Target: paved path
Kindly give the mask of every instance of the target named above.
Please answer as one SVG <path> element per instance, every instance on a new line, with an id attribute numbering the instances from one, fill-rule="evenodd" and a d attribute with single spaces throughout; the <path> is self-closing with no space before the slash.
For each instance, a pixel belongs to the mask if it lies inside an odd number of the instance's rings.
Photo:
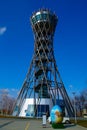
<path id="1" fill-rule="evenodd" d="M 43 128 L 42 125 L 42 121 L 37 119 L 38 120 L 34 120 L 30 119 L 32 120 L 28 119 L 30 120 L 26 119 L 4 119 L 0 118 L 0 130 L 56 130 L 54 129 L 53 129 L 49 123 L 47 123 L 46 128 Z M 77 125 L 76 126 L 72 124 L 70 125 L 66 125 L 64 130 L 87 130 L 87 128 L 82 127 Z M 62 129 L 57 129 L 60 130 Z"/>
<path id="2" fill-rule="evenodd" d="M 27 129 L 29 121 L 27 120 L 11 119 L 0 119 L 0 130 L 29 130 Z"/>

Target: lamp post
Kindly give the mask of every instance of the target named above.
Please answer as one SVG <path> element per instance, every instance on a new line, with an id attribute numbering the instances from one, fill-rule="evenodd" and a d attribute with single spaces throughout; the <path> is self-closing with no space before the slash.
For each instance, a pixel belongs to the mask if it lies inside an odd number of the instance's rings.
<path id="1" fill-rule="evenodd" d="M 72 93 L 74 97 L 74 108 L 75 120 L 75 124 L 77 124 L 76 113 L 76 108 L 75 104 L 76 104 L 75 96 L 75 92 Z"/>

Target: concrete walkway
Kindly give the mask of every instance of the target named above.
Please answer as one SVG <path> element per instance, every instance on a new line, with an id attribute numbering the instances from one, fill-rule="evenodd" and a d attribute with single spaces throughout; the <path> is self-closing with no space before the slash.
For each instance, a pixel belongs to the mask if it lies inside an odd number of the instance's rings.
<path id="1" fill-rule="evenodd" d="M 30 121 L 30 125 L 28 130 L 56 130 L 54 129 L 53 129 L 51 125 L 48 123 L 46 124 L 46 128 L 43 128 L 42 123 L 42 121 L 35 120 L 37 121 Z M 82 127 L 77 125 L 71 124 L 66 124 L 64 130 L 83 130 L 87 130 L 87 128 Z M 57 129 L 59 130 L 63 130 L 64 129 Z"/>
<path id="2" fill-rule="evenodd" d="M 53 129 L 51 125 L 47 122 L 46 127 L 47 128 L 43 128 L 42 124 L 42 120 L 35 119 L 37 120 L 29 119 L 9 119 L 3 118 L 5 119 L 1 118 L 0 119 L 0 130 L 56 130 L 54 129 Z M 64 130 L 83 130 L 87 130 L 87 128 L 82 127 L 77 125 L 71 124 L 69 125 L 65 125 L 65 126 Z M 64 129 L 57 129 L 59 130 L 63 130 Z"/>

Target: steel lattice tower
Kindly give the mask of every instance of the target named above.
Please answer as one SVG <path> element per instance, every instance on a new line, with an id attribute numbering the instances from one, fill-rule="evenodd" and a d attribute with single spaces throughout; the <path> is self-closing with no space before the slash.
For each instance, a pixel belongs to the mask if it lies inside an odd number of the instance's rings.
<path id="1" fill-rule="evenodd" d="M 33 97 L 34 99 L 34 115 L 37 115 L 37 108 L 36 97 L 38 100 L 38 104 L 40 104 L 41 99 L 44 98 L 49 98 L 52 102 L 54 106 L 56 103 L 56 99 L 59 100 L 61 96 L 64 101 L 64 104 L 67 110 L 69 116 L 73 116 L 74 115 L 74 111 L 72 105 L 68 96 L 61 78 L 57 67 L 54 55 L 53 42 L 54 34 L 58 19 L 56 15 L 50 11 L 46 9 L 42 9 L 34 13 L 33 14 L 30 19 L 31 21 L 32 28 L 34 33 L 34 53 L 26 78 L 24 82 L 21 90 L 19 94 L 14 108 L 13 115 L 19 115 L 25 99 Z"/>

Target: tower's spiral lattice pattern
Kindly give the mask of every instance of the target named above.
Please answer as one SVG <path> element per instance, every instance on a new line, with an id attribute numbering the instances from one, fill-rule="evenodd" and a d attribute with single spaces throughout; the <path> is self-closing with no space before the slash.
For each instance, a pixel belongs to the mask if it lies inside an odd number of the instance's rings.
<path id="1" fill-rule="evenodd" d="M 62 97 L 64 101 L 64 105 L 66 106 L 67 111 L 70 116 L 73 116 L 74 112 L 74 111 L 68 96 L 63 83 L 60 76 L 56 63 L 54 55 L 53 44 L 53 38 L 55 30 L 55 29 L 58 19 L 55 14 L 54 14 L 48 10 L 44 10 L 42 9 L 37 12 L 33 13 L 30 20 L 31 20 L 32 27 L 34 34 L 34 43 L 35 41 L 34 48 L 34 53 L 30 67 L 28 73 L 24 82 L 21 90 L 18 97 L 16 102 L 14 112 L 13 110 L 13 115 L 19 115 L 21 108 L 23 104 L 24 99 L 28 97 L 29 98 L 33 97 L 35 99 L 38 98 L 38 103 L 40 103 L 41 98 L 50 98 L 50 100 L 52 100 L 54 106 L 56 103 L 56 99 L 58 99 L 61 97 Z M 36 102 L 34 99 L 35 108 L 35 116 L 37 113 L 37 108 L 35 101 Z"/>

